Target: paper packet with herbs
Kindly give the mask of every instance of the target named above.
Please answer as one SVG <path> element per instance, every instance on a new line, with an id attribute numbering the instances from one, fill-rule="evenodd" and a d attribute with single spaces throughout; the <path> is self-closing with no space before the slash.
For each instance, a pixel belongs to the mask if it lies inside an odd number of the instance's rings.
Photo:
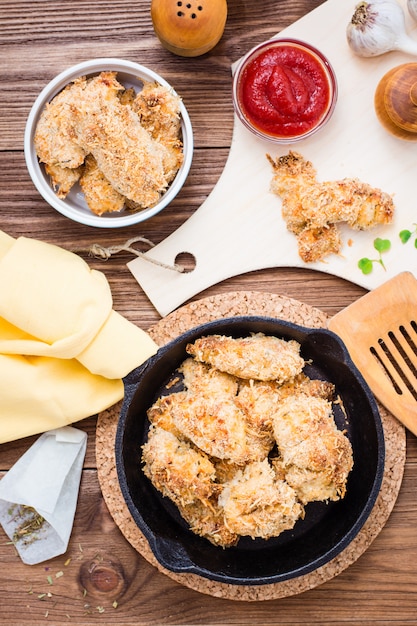
<path id="1" fill-rule="evenodd" d="M 8 536 L 15 546 L 23 562 L 31 565 L 47 560 L 64 553 L 67 548 L 73 524 L 77 501 L 82 468 L 86 450 L 87 436 L 83 431 L 69 426 L 45 432 L 11 468 L 0 482 L 0 522 Z"/>

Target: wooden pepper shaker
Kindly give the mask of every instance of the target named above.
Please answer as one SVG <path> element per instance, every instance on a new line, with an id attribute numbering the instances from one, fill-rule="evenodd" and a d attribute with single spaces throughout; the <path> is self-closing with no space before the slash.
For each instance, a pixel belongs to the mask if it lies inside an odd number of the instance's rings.
<path id="1" fill-rule="evenodd" d="M 417 63 L 406 63 L 390 70 L 383 76 L 378 85 L 375 94 L 374 104 L 376 113 L 381 124 L 393 135 L 406 140 L 413 141 L 417 141 Z"/>
<path id="2" fill-rule="evenodd" d="M 227 0 L 152 0 L 151 7 L 151 16 L 155 32 L 163 46 L 176 55 L 188 57 L 199 56 L 211 50 L 219 41 L 223 34 L 227 17 Z"/>

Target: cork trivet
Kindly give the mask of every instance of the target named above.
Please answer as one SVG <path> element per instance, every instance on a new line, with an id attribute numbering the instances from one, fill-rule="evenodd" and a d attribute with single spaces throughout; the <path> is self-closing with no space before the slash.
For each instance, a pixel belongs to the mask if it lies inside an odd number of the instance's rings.
<path id="1" fill-rule="evenodd" d="M 365 551 L 383 528 L 395 504 L 402 481 L 406 454 L 406 441 L 405 428 L 379 404 L 385 438 L 386 456 L 383 480 L 379 495 L 370 516 L 356 538 L 333 560 L 312 572 L 288 581 L 257 586 L 233 585 L 209 580 L 194 574 L 178 574 L 163 568 L 155 558 L 145 538 L 136 525 L 124 501 L 118 482 L 114 455 L 116 430 L 121 406 L 120 402 L 98 416 L 96 439 L 96 450 L 98 475 L 104 499 L 115 522 L 127 540 L 146 560 L 170 578 L 196 591 L 213 596 L 242 601 L 255 601 L 277 599 L 301 593 L 328 581 L 339 574 L 357 560 Z M 149 329 L 149 333 L 158 345 L 163 345 L 191 328 L 215 319 L 240 315 L 262 315 L 274 317 L 308 327 L 327 327 L 328 317 L 322 311 L 295 300 L 273 294 L 257 292 L 232 292 L 206 298 L 187 305 L 170 314 Z"/>

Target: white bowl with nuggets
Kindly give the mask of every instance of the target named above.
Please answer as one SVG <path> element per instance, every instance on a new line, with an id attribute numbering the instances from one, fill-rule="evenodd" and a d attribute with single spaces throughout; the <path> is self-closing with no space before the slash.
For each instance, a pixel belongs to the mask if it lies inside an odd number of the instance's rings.
<path id="1" fill-rule="evenodd" d="M 181 98 L 166 80 L 153 71 L 134 62 L 112 58 L 100 58 L 78 64 L 62 72 L 43 89 L 32 107 L 26 125 L 24 145 L 26 163 L 32 180 L 42 197 L 61 214 L 75 221 L 89 226 L 107 228 L 123 227 L 144 221 L 155 215 L 168 205 L 180 191 L 189 173 L 193 155 L 193 134 L 190 118 Z"/>

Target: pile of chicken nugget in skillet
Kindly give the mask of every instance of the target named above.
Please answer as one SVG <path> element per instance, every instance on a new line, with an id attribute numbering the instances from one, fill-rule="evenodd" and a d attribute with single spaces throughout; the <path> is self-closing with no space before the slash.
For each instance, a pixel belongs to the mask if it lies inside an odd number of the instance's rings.
<path id="1" fill-rule="evenodd" d="M 184 389 L 160 396 L 148 411 L 150 426 L 147 440 L 142 449 L 143 471 L 158 491 L 172 500 L 192 531 L 218 546 L 227 547 L 236 545 L 242 536 L 266 539 L 279 535 L 304 517 L 305 507 L 309 502 L 339 500 L 345 496 L 347 479 L 353 465 L 352 447 L 348 438 L 335 424 L 331 401 L 336 401 L 334 385 L 326 381 L 311 379 L 303 372 L 305 362 L 300 354 L 300 343 L 255 332 L 250 337 L 236 338 L 220 335 L 205 336 L 186 346 L 189 355 L 178 369 L 184 378 Z"/>

